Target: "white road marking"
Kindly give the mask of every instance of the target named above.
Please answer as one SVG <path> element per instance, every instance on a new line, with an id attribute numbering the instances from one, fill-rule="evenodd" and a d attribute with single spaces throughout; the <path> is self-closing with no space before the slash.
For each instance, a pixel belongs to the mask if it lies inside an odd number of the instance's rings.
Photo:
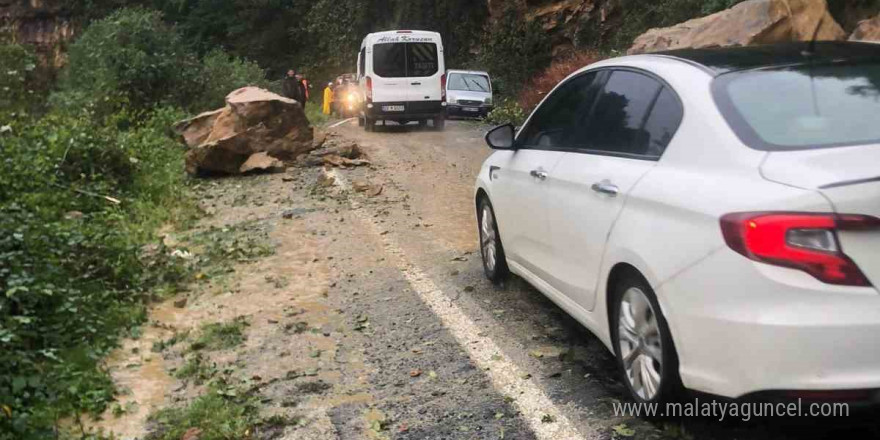
<path id="1" fill-rule="evenodd" d="M 327 128 L 334 128 L 343 125 L 352 121 L 356 120 L 358 118 L 353 117 L 338 122 L 331 125 Z"/>
<path id="2" fill-rule="evenodd" d="M 386 248 L 393 257 L 388 260 L 399 268 L 413 289 L 441 321 L 445 327 L 465 350 L 475 365 L 485 372 L 492 382 L 496 390 L 513 399 L 514 404 L 539 440 L 571 440 L 601 437 L 594 430 L 582 434 L 561 410 L 533 380 L 524 378 L 524 372 L 512 362 L 490 338 L 481 335 L 481 329 L 421 270 L 407 260 L 403 251 L 389 234 L 382 235 L 381 227 L 365 209 L 352 203 L 352 212 L 369 226 L 372 232 L 382 240 Z M 338 187 L 343 190 L 350 190 L 351 186 L 347 180 L 333 170 L 324 169 L 324 173 L 334 178 Z M 549 415 L 553 422 L 544 422 Z"/>

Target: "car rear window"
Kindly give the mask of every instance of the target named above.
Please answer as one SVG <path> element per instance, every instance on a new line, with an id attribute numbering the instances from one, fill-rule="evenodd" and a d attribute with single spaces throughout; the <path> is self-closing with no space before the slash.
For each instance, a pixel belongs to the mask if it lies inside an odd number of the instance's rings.
<path id="1" fill-rule="evenodd" d="M 433 76 L 439 69 L 437 47 L 436 43 L 384 43 L 373 46 L 373 70 L 378 76 L 388 78 L 411 77 L 422 77 Z"/>
<path id="2" fill-rule="evenodd" d="M 877 116 L 880 112 L 880 63 L 860 63 L 856 64 L 841 64 L 807 65 L 734 73 L 718 77 L 714 86 L 715 97 L 723 114 L 742 141 L 751 147 L 765 151 L 797 150 L 880 143 L 880 124 Z"/>

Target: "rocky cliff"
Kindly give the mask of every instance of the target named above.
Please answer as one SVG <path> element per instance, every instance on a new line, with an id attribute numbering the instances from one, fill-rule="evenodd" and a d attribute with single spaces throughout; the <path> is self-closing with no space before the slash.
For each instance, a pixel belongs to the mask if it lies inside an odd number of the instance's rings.
<path id="1" fill-rule="evenodd" d="M 0 0 L 0 42 L 7 41 L 31 46 L 40 60 L 41 77 L 52 77 L 55 71 L 66 63 L 65 44 L 73 39 L 76 27 L 73 20 L 67 14 L 62 0 Z"/>
<path id="2" fill-rule="evenodd" d="M 713 2 L 694 0 L 684 0 L 653 2 L 640 0 L 487 0 L 490 16 L 497 19 L 509 6 L 518 9 L 525 18 L 538 20 L 551 39 L 555 58 L 583 49 L 611 49 L 624 50 L 631 45 L 635 38 L 650 28 L 669 26 L 706 15 L 705 5 Z M 753 16 L 766 15 L 758 18 L 775 23 L 791 24 L 791 39 L 805 39 L 801 34 L 811 34 L 816 17 L 826 14 L 820 38 L 841 39 L 853 32 L 862 21 L 880 14 L 880 0 L 828 0 L 826 13 L 826 1 L 797 0 L 764 1 L 756 2 L 749 0 L 744 3 L 758 3 L 750 6 L 740 4 L 738 11 L 750 11 Z M 775 41 L 770 37 L 763 39 L 755 39 L 754 43 Z"/>

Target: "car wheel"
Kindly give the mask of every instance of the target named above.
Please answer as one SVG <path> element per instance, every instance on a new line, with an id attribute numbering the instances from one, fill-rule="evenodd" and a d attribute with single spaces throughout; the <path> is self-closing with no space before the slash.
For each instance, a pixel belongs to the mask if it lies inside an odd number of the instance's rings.
<path id="1" fill-rule="evenodd" d="M 445 129 L 445 118 L 441 117 L 438 117 L 434 119 L 434 127 L 439 131 L 441 131 Z"/>
<path id="2" fill-rule="evenodd" d="M 359 116 L 358 119 L 358 125 L 359 127 L 363 127 L 365 124 L 364 118 Z"/>
<path id="3" fill-rule="evenodd" d="M 676 400 L 683 389 L 678 371 L 678 360 L 670 332 L 654 293 L 642 277 L 634 274 L 625 278 L 615 286 L 612 300 L 611 327 L 612 339 L 619 368 L 632 398 L 638 402 L 668 402 Z"/>
<path id="4" fill-rule="evenodd" d="M 494 211 L 490 202 L 487 197 L 482 197 L 479 203 L 478 225 L 480 241 L 480 246 L 484 270 L 488 279 L 497 284 L 505 280 L 509 275 L 509 269 L 498 229 Z"/>
<path id="5" fill-rule="evenodd" d="M 423 128 L 427 126 L 427 120 L 421 119 L 423 120 L 419 120 L 419 126 Z"/>
<path id="6" fill-rule="evenodd" d="M 375 131 L 376 120 L 368 117 L 366 118 L 365 119 L 365 131 L 370 132 L 371 132 Z"/>

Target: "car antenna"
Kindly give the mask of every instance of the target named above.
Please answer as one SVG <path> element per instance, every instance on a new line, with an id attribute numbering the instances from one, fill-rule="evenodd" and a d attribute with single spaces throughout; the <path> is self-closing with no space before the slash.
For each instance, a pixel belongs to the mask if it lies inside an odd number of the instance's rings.
<path id="1" fill-rule="evenodd" d="M 819 20 L 815 28 L 810 41 L 806 50 L 801 53 L 805 56 L 811 56 L 815 54 L 815 49 L 817 38 L 825 17 L 823 15 Z"/>
<path id="2" fill-rule="evenodd" d="M 814 65 L 815 46 L 819 32 L 824 20 L 824 16 L 820 18 L 814 31 L 810 42 L 807 49 L 803 53 L 804 56 L 809 57 L 809 66 L 808 66 L 810 78 L 811 95 L 814 112 L 816 116 L 820 115 L 817 96 L 815 88 L 815 81 L 813 69 Z"/>

